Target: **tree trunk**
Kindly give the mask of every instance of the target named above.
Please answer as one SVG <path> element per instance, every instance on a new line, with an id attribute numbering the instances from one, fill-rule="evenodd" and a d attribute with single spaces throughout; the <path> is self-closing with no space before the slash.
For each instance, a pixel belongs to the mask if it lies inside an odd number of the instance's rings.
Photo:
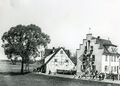
<path id="1" fill-rule="evenodd" d="M 21 74 L 25 73 L 24 72 L 24 62 L 22 57 L 21 68 Z"/>

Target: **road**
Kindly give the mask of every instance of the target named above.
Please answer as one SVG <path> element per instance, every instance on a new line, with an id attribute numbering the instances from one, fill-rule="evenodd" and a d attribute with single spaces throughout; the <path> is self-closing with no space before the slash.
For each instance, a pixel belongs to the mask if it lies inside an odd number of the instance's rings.
<path id="1" fill-rule="evenodd" d="M 49 74 L 39 73 L 37 73 L 37 74 L 50 76 L 54 76 L 58 77 L 67 78 L 73 79 L 80 80 L 80 79 L 74 77 L 74 75 L 69 75 L 57 74 L 55 75 L 51 74 L 47 75 Z M 111 79 L 107 79 L 101 80 L 101 81 L 97 79 L 98 80 L 93 80 L 82 78 L 82 80 L 88 80 L 93 81 L 104 82 L 113 83 L 120 84 L 120 80 L 114 80 L 114 81 Z"/>

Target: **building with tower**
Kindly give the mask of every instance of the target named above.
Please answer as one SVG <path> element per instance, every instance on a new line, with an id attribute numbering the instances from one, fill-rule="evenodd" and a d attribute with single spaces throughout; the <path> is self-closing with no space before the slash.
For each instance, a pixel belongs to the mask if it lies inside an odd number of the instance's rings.
<path id="1" fill-rule="evenodd" d="M 53 49 L 45 49 L 45 53 L 44 57 L 45 55 L 44 61 L 45 59 L 43 66 L 44 64 L 45 70 L 45 72 L 48 74 L 64 73 L 63 74 L 67 73 L 71 71 L 72 72 L 75 68 L 75 64 L 73 60 L 73 59 L 70 58 L 70 51 L 65 49 L 65 48 L 62 47 L 56 48 L 53 47 Z"/>
<path id="2" fill-rule="evenodd" d="M 117 46 L 113 44 L 112 43 L 110 40 L 108 40 L 100 38 L 100 36 L 96 37 L 92 36 L 92 34 L 87 34 L 86 37 L 86 39 L 83 39 L 83 43 L 81 44 L 80 45 L 79 49 L 77 49 L 77 74 L 79 75 L 86 72 L 89 76 L 91 73 L 91 72 L 95 72 L 96 70 L 100 73 L 105 73 L 107 75 L 108 73 L 108 75 L 112 73 L 116 75 L 116 76 L 120 74 L 120 55 L 117 50 Z"/>

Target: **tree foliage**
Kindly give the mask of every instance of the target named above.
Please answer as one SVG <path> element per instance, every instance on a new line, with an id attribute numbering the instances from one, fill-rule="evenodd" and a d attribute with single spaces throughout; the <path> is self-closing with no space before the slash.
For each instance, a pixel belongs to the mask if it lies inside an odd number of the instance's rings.
<path id="1" fill-rule="evenodd" d="M 14 27 L 11 27 L 9 31 L 4 33 L 2 37 L 3 44 L 2 46 L 4 49 L 5 55 L 7 55 L 8 59 L 12 58 L 12 55 L 17 55 L 21 57 L 22 59 L 22 67 L 24 63 L 29 60 L 30 56 L 37 57 L 39 54 L 38 48 L 36 48 L 40 45 L 44 46 L 45 48 L 49 42 L 50 44 L 50 37 L 46 34 L 41 31 L 41 28 L 35 25 L 31 24 L 32 25 L 23 26 L 25 25 L 18 25 Z M 21 67 L 21 72 L 23 72 L 23 70 Z"/>

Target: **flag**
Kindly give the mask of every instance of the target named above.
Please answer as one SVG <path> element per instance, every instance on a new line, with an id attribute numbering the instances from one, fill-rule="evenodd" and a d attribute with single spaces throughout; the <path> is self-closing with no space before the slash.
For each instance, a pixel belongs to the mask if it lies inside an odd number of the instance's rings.
<path id="1" fill-rule="evenodd" d="M 91 32 L 91 28 L 89 26 L 89 34 Z"/>

